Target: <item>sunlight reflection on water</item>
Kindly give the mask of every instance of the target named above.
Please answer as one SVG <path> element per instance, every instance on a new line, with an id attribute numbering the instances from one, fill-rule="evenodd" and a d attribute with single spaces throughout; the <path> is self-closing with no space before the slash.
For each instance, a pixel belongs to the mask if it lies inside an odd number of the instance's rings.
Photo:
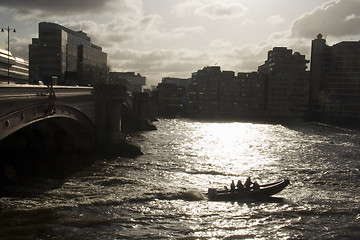
<path id="1" fill-rule="evenodd" d="M 269 125 L 254 124 L 248 123 L 196 123 L 188 122 L 186 128 L 186 139 L 177 144 L 174 151 L 181 152 L 181 156 L 191 156 L 192 161 L 197 161 L 199 167 L 203 167 L 197 171 L 218 172 L 227 173 L 227 175 L 235 174 L 236 175 L 243 175 L 249 172 L 253 169 L 265 168 L 274 163 L 278 156 L 272 154 L 272 142 L 277 140 L 277 136 L 269 129 Z"/>

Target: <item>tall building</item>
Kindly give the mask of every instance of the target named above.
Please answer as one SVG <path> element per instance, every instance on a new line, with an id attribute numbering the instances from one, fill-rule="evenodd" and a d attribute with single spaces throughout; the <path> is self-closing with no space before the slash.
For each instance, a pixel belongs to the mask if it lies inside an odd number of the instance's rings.
<path id="1" fill-rule="evenodd" d="M 217 116 L 219 107 L 219 93 L 220 89 L 219 87 L 221 75 L 222 73 L 219 66 L 209 66 L 197 71 L 196 74 L 193 74 L 193 79 L 189 88 L 190 93 L 189 100 L 188 113 L 192 115 L 205 116 Z"/>
<path id="2" fill-rule="evenodd" d="M 264 114 L 265 94 L 264 89 L 264 80 L 258 72 L 243 73 L 239 72 L 237 77 L 235 80 L 235 85 L 231 86 L 236 95 L 234 97 L 235 111 L 236 115 L 245 116 L 256 117 L 265 115 Z"/>
<path id="3" fill-rule="evenodd" d="M 338 43 L 332 46 L 328 46 L 325 39 L 323 39 L 322 35 L 318 34 L 317 38 L 312 41 L 311 56 L 311 73 L 310 78 L 309 113 L 311 117 L 327 120 L 333 119 L 334 120 L 354 120 L 359 122 L 360 118 L 360 41 L 346 41 Z"/>
<path id="4" fill-rule="evenodd" d="M 293 53 L 292 50 L 285 47 L 276 47 L 268 52 L 268 58 L 264 64 L 258 68 L 258 72 L 264 77 L 265 97 L 265 114 L 272 117 L 297 117 L 301 118 L 305 117 L 307 110 L 307 97 L 308 93 L 307 88 L 308 84 L 309 74 L 306 70 L 307 66 L 306 66 L 309 61 L 305 59 L 305 56 L 297 52 Z"/>
<path id="5" fill-rule="evenodd" d="M 235 73 L 232 71 L 222 71 L 219 77 L 218 84 L 218 109 L 217 114 L 221 116 L 228 117 L 232 117 L 234 114 L 234 90 L 233 85 L 235 77 Z"/>
<path id="6" fill-rule="evenodd" d="M 20 58 L 14 57 L 11 53 L 6 50 L 0 49 L 0 82 L 11 83 L 28 83 L 29 81 L 29 67 L 28 62 Z"/>
<path id="7" fill-rule="evenodd" d="M 45 82 L 56 77 L 59 84 L 72 85 L 84 85 L 91 84 L 97 81 L 103 81 L 107 73 L 107 54 L 102 52 L 102 48 L 92 43 L 90 37 L 85 33 L 81 31 L 75 31 L 54 23 L 42 22 L 39 25 L 39 38 L 32 38 L 32 43 L 29 47 L 29 73 L 30 81 L 35 82 L 41 81 Z"/>

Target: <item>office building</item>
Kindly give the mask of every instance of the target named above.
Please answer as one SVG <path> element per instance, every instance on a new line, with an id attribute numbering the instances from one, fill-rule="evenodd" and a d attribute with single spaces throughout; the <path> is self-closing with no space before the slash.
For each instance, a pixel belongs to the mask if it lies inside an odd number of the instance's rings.
<path id="1" fill-rule="evenodd" d="M 309 105 L 309 113 L 311 118 L 329 121 L 340 120 L 338 121 L 348 120 L 359 123 L 360 117 L 360 41 L 343 41 L 332 46 L 328 46 L 325 39 L 323 39 L 322 35 L 318 34 L 317 38 L 312 41 L 311 58 L 311 65 Z"/>
<path id="2" fill-rule="evenodd" d="M 90 37 L 85 33 L 81 31 L 75 31 L 54 23 L 42 22 L 39 25 L 39 38 L 32 38 L 32 43 L 29 47 L 29 76 L 31 81 L 35 83 L 41 81 L 46 82 L 50 79 L 57 79 L 58 84 L 71 85 L 86 85 L 106 81 L 108 69 L 107 64 L 107 54 L 102 52 L 102 48 L 92 43 Z"/>
<path id="3" fill-rule="evenodd" d="M 264 79 L 265 97 L 265 105 L 264 103 L 265 115 L 272 117 L 277 117 L 304 118 L 306 115 L 307 111 L 308 89 L 307 91 L 309 74 L 306 70 L 309 61 L 305 59 L 305 56 L 297 52 L 293 53 L 292 50 L 285 47 L 276 47 L 268 52 L 268 58 L 263 66 L 259 66 L 258 71 Z"/>
<path id="4" fill-rule="evenodd" d="M 235 114 L 241 116 L 256 117 L 263 116 L 264 114 L 265 97 L 264 80 L 258 72 L 249 72 L 251 73 L 243 72 L 239 72 L 233 84 L 232 88 L 235 92 L 234 99 L 234 106 L 235 104 L 234 110 Z"/>
<path id="5" fill-rule="evenodd" d="M 219 103 L 219 86 L 221 74 L 222 74 L 219 66 L 209 66 L 199 70 L 193 74 L 193 78 L 190 83 L 188 96 L 189 100 L 188 105 L 188 114 L 195 116 L 204 116 L 213 117 L 218 115 Z"/>

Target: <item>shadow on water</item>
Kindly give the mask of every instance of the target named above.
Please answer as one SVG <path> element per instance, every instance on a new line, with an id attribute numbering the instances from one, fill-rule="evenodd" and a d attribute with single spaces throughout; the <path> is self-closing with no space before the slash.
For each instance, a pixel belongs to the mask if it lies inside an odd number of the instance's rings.
<path id="1" fill-rule="evenodd" d="M 22 195 L 26 196 L 40 194 L 49 190 L 57 188 L 62 185 L 66 178 L 91 165 L 96 159 L 92 154 L 72 152 L 61 153 L 57 152 L 29 152 L 23 151 L 21 152 L 3 152 L 0 163 L 0 197 L 5 197 L 16 196 L 21 197 Z"/>
<path id="2" fill-rule="evenodd" d="M 13 211 L 15 210 L 7 211 L 0 211 L 0 238 L 5 240 L 6 239 L 23 239 L 21 240 L 30 239 L 47 239 L 48 226 L 53 223 L 57 221 L 58 218 L 51 209 L 38 209 L 34 210 L 21 210 Z M 38 238 L 38 236 L 44 236 L 44 238 Z"/>

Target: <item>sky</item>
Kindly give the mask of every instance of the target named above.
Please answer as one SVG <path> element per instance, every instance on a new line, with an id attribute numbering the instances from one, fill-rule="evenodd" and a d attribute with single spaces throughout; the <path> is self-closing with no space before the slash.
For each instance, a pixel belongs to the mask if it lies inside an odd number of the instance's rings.
<path id="1" fill-rule="evenodd" d="M 108 62 L 112 71 L 136 72 L 147 78 L 147 86 L 156 85 L 165 77 L 190 78 L 192 73 L 207 66 L 221 66 L 222 71 L 246 72 L 257 71 L 258 66 L 262 65 L 267 58 L 267 53 L 274 47 L 287 47 L 306 56 L 310 60 L 311 41 L 320 33 L 326 38 L 328 44 L 333 45 L 342 41 L 360 41 L 360 0 L 60 0 L 0 0 L 0 27 L 16 29 L 16 33 L 10 32 L 10 49 L 14 56 L 28 60 L 28 49 L 32 39 L 38 37 L 38 22 L 54 22 L 76 31 L 81 30 L 88 34 L 94 44 L 101 46 L 108 55 Z M 0 32 L 0 48 L 7 49 L 7 32 Z"/>

